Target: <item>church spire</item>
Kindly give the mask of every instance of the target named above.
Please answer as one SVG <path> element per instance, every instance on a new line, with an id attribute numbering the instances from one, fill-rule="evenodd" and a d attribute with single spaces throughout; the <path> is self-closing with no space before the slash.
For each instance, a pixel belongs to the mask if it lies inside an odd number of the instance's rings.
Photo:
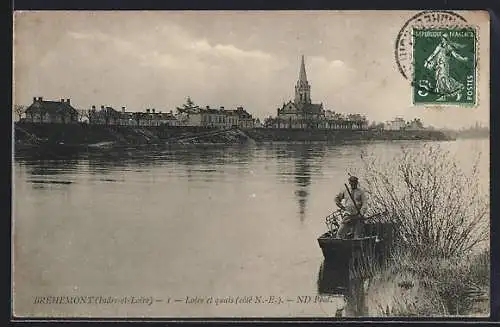
<path id="1" fill-rule="evenodd" d="M 311 103 L 310 92 L 310 86 L 307 80 L 307 78 L 305 66 L 304 55 L 302 55 L 301 58 L 301 64 L 299 74 L 299 78 L 295 87 L 295 99 L 294 101 L 296 105 L 303 104 Z"/>
<path id="2" fill-rule="evenodd" d="M 299 77 L 299 81 L 305 83 L 303 84 L 307 84 L 307 77 L 305 68 L 304 55 L 302 55 L 301 59 L 301 63 Z"/>

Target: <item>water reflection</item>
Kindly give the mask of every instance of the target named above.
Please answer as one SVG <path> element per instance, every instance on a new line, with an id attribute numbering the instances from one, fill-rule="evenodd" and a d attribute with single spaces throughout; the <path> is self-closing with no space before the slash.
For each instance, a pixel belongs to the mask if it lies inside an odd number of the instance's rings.
<path id="1" fill-rule="evenodd" d="M 317 282 L 317 290 L 320 295 L 343 295 L 345 300 L 345 306 L 342 311 L 337 312 L 337 315 L 355 317 L 366 316 L 368 311 L 366 306 L 365 297 L 365 292 L 364 288 L 365 280 L 361 278 L 354 278 L 349 272 L 349 267 L 340 267 L 333 262 L 325 260 L 321 265 L 319 270 Z"/>
<path id="2" fill-rule="evenodd" d="M 321 162 L 326 152 L 326 145 L 322 144 L 289 144 L 282 148 L 278 148 L 276 151 L 276 157 L 282 160 L 278 162 L 279 174 L 288 174 L 287 171 L 286 163 L 283 163 L 283 159 L 288 160 L 293 162 L 293 181 L 296 187 L 294 193 L 297 199 L 299 215 L 301 223 L 305 220 L 307 207 L 307 200 L 310 194 L 310 187 L 312 179 L 312 175 L 319 175 L 321 172 L 322 166 Z"/>
<path id="3" fill-rule="evenodd" d="M 210 167 L 231 164 L 245 165 L 249 163 L 253 160 L 253 147 L 245 145 L 237 145 L 233 146 L 203 146 L 181 147 L 170 147 L 164 150 L 163 153 L 165 161 L 178 163 L 187 166 L 196 166 L 200 165 Z"/>
<path id="4" fill-rule="evenodd" d="M 70 156 L 63 158 L 54 158 L 52 155 L 46 156 L 34 155 L 36 156 L 24 157 L 16 157 L 15 160 L 21 163 L 30 175 L 39 176 L 54 176 L 63 174 L 77 170 L 79 165 L 79 159 L 77 155 Z"/>
<path id="5" fill-rule="evenodd" d="M 308 161 L 307 154 L 309 152 L 305 151 L 306 155 L 298 157 L 295 162 L 295 176 L 294 180 L 297 187 L 295 194 L 298 200 L 299 209 L 300 221 L 303 222 L 305 218 L 306 209 L 307 205 L 307 197 L 309 196 L 309 192 L 308 188 L 311 183 L 311 174 L 310 165 Z"/>
<path id="6" fill-rule="evenodd" d="M 199 180 L 208 184 L 216 181 L 225 181 L 230 180 L 232 176 L 240 177 L 249 172 L 249 165 L 255 160 L 255 147 L 247 145 L 221 146 L 219 145 L 192 145 L 194 146 L 184 147 L 172 146 L 162 152 L 162 165 L 171 165 L 172 171 L 179 170 L 183 170 L 189 183 Z"/>
<path id="7" fill-rule="evenodd" d="M 14 160 L 31 167 L 30 174 L 59 174 L 62 167 L 66 170 L 74 170 L 79 165 L 85 165 L 91 173 L 101 174 L 118 170 L 140 170 L 155 166 L 174 164 L 183 166 L 189 176 L 193 170 L 206 171 L 214 171 L 216 167 L 231 164 L 236 164 L 240 174 L 254 158 L 252 147 L 239 145 L 222 147 L 212 146 L 198 146 L 178 148 L 174 146 L 149 148 L 124 148 L 110 149 L 73 152 L 67 153 L 41 152 L 17 153 Z"/>
<path id="8" fill-rule="evenodd" d="M 109 173 L 113 171 L 136 170 L 147 169 L 157 164 L 162 156 L 159 150 L 142 151 L 133 149 L 122 149 L 124 150 L 99 153 L 89 153 L 85 158 L 85 162 L 87 163 L 89 171 L 94 174 L 98 174 Z"/>

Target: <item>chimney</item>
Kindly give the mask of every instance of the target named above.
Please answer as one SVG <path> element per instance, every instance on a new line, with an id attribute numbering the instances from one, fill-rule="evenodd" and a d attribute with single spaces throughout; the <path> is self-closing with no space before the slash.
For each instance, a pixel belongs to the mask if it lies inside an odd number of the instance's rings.
<path id="1" fill-rule="evenodd" d="M 35 97 L 33 97 L 33 102 L 36 102 L 37 100 L 37 98 Z"/>
<path id="2" fill-rule="evenodd" d="M 101 105 L 101 110 L 104 110 L 104 105 Z"/>
<path id="3" fill-rule="evenodd" d="M 122 113 L 125 113 L 125 106 L 122 106 Z"/>
<path id="4" fill-rule="evenodd" d="M 220 109 L 223 110 L 224 110 L 224 106 L 220 106 Z"/>
<path id="5" fill-rule="evenodd" d="M 66 99 L 66 101 L 69 105 L 70 103 L 70 99 Z"/>
<path id="6" fill-rule="evenodd" d="M 43 97 L 39 97 L 38 100 L 39 101 L 43 101 Z"/>
<path id="7" fill-rule="evenodd" d="M 96 109 L 95 105 L 92 105 L 91 109 L 92 107 L 92 110 L 94 110 Z"/>
<path id="8" fill-rule="evenodd" d="M 150 113 L 150 109 L 146 109 L 146 113 Z"/>
<path id="9" fill-rule="evenodd" d="M 210 106 L 206 106 L 206 109 L 210 109 Z"/>
<path id="10" fill-rule="evenodd" d="M 152 109 L 152 113 L 155 113 L 155 109 Z"/>
<path id="11" fill-rule="evenodd" d="M 64 103 L 66 101 L 63 99 L 61 99 L 61 103 Z"/>

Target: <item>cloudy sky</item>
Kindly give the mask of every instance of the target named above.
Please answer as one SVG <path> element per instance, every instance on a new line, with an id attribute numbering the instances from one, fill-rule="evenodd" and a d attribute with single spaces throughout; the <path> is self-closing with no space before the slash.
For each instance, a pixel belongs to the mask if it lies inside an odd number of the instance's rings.
<path id="1" fill-rule="evenodd" d="M 489 124 L 489 46 L 488 25 L 481 25 L 480 95 L 478 108 L 424 108 L 411 106 L 411 85 L 397 70 L 394 55 L 394 43 L 400 28 L 414 13 L 402 12 L 101 12 L 17 12 L 14 23 L 14 103 L 29 105 L 34 96 L 42 96 L 46 99 L 70 98 L 75 107 L 83 109 L 93 106 L 107 105 L 117 108 L 124 106 L 134 111 L 149 108 L 165 111 L 174 110 L 189 96 L 199 105 L 222 106 L 229 108 L 241 105 L 260 119 L 276 114 L 276 108 L 293 97 L 295 83 L 298 78 L 300 55 L 304 53 L 313 102 L 322 102 L 326 108 L 337 112 L 365 114 L 369 120 L 384 121 L 399 116 L 406 118 L 421 117 L 426 124 L 443 127 L 465 127 L 476 121 Z M 462 13 L 470 21 L 487 22 L 487 16 Z"/>

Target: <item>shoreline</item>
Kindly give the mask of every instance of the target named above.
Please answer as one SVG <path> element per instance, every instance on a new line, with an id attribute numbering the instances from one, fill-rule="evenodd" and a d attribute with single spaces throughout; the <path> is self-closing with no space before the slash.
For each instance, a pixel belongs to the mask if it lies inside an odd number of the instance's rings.
<path id="1" fill-rule="evenodd" d="M 261 128 L 242 129 L 238 128 L 222 129 L 192 126 L 181 127 L 159 126 L 117 126 L 74 124 L 51 124 L 15 123 L 14 144 L 15 151 L 58 150 L 80 150 L 95 151 L 126 148 L 142 148 L 174 145 L 199 145 L 203 146 L 220 145 L 255 144 L 340 144 L 400 141 L 451 141 L 457 139 L 440 131 L 426 130 L 397 130 L 393 131 L 369 130 L 348 130 Z"/>

